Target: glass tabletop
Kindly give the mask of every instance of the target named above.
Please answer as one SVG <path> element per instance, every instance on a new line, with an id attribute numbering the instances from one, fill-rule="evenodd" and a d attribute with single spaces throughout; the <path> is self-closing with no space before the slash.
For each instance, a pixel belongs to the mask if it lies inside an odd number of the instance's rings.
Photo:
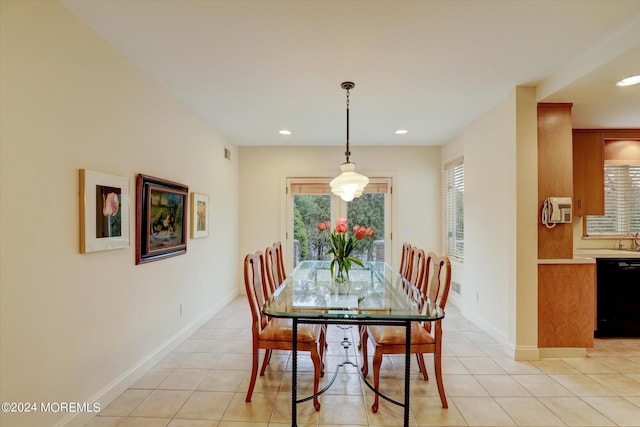
<path id="1" fill-rule="evenodd" d="M 444 318 L 444 311 L 429 300 L 424 300 L 419 290 L 403 279 L 401 275 L 387 264 L 382 262 L 364 262 L 364 267 L 353 265 L 349 272 L 349 280 L 347 284 L 338 285 L 331 280 L 330 261 L 301 261 L 263 307 L 263 312 L 272 317 L 295 318 L 343 318 L 379 320 L 405 320 L 428 321 L 438 320 Z"/>

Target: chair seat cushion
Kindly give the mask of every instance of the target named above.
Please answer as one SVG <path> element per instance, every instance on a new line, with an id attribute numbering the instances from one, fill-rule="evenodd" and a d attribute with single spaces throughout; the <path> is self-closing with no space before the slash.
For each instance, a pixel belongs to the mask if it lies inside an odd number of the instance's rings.
<path id="1" fill-rule="evenodd" d="M 292 329 L 292 319 L 272 318 L 267 324 L 260 335 L 260 340 L 279 341 L 292 341 L 293 334 Z M 298 342 L 314 342 L 318 341 L 320 333 L 320 325 L 302 324 L 298 324 L 297 332 Z"/>
<path id="2" fill-rule="evenodd" d="M 369 327 L 369 334 L 378 345 L 404 345 L 406 340 L 406 328 L 403 326 L 379 326 L 373 325 Z M 411 333 L 411 345 L 426 344 L 431 344 L 436 343 L 434 339 L 424 326 L 417 322 L 412 322 Z"/>

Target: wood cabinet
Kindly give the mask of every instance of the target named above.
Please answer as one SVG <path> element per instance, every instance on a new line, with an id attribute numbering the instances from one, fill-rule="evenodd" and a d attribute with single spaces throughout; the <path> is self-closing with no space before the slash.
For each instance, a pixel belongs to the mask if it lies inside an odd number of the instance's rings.
<path id="1" fill-rule="evenodd" d="M 538 204 L 539 208 L 538 217 L 538 259 L 569 259 L 573 257 L 573 224 L 560 224 L 552 228 L 547 228 L 540 219 L 540 213 L 545 199 L 549 197 L 571 197 L 573 193 L 572 152 L 572 123 L 571 112 L 572 104 L 562 103 L 538 103 L 538 110 Z"/>
<path id="2" fill-rule="evenodd" d="M 596 215 L 604 215 L 604 136 L 602 131 L 592 130 L 573 130 L 573 170 L 574 210 L 575 216 Z"/>
<path id="3" fill-rule="evenodd" d="M 575 216 L 596 215 L 604 215 L 605 211 L 604 200 L 604 175 L 605 151 L 605 143 L 614 141 L 635 140 L 640 139 L 640 129 L 573 129 L 573 178 L 574 200 L 574 212 Z"/>
<path id="4" fill-rule="evenodd" d="M 593 347 L 594 339 L 595 295 L 595 264 L 591 262 L 583 264 L 550 264 L 538 266 L 538 347 L 543 348 L 588 348 Z"/>

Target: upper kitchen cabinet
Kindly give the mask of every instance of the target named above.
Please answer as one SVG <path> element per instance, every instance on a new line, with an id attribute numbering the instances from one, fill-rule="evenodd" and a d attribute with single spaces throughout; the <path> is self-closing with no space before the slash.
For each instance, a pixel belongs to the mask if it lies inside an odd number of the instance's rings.
<path id="1" fill-rule="evenodd" d="M 574 212 L 576 216 L 595 215 L 604 215 L 604 138 L 602 130 L 579 130 L 573 129 L 573 172 Z"/>
<path id="2" fill-rule="evenodd" d="M 616 164 L 637 161 L 637 149 L 633 149 L 640 137 L 640 129 L 573 129 L 573 170 L 574 212 L 576 216 L 597 215 L 605 215 L 604 163 Z"/>

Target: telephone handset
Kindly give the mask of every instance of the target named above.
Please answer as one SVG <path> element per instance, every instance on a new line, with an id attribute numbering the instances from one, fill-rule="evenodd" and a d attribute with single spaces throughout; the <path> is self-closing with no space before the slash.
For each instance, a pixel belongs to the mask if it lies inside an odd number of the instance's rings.
<path id="1" fill-rule="evenodd" d="M 542 223 L 548 228 L 552 228 L 559 223 L 572 223 L 572 202 L 570 197 L 550 197 L 544 201 L 542 212 Z"/>

